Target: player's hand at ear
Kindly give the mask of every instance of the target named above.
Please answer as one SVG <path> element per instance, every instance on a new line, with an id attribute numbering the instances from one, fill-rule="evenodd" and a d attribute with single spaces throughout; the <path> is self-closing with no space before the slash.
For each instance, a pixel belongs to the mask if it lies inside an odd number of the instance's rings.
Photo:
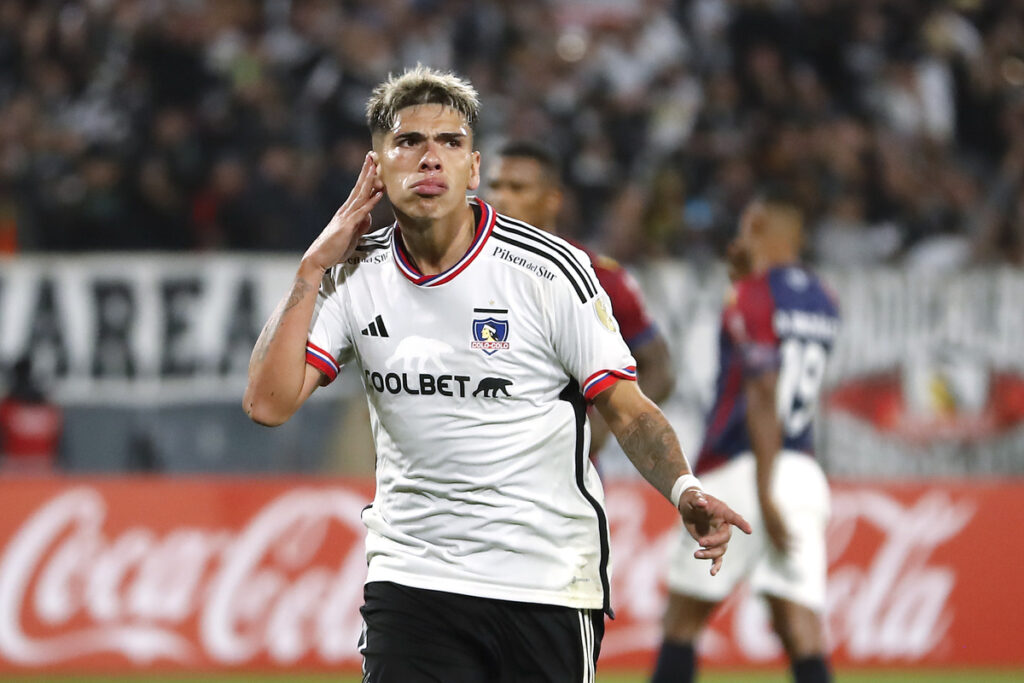
<path id="1" fill-rule="evenodd" d="M 355 185 L 347 199 L 336 212 L 326 227 L 307 250 L 303 258 L 325 271 L 349 257 L 353 252 L 359 240 L 371 227 L 371 212 L 383 196 L 384 188 L 378 173 L 377 158 L 375 152 L 369 152 L 366 156 Z"/>
<path id="2" fill-rule="evenodd" d="M 693 555 L 698 559 L 712 559 L 711 575 L 716 575 L 719 570 L 731 536 L 731 527 L 735 526 L 747 534 L 753 533 L 749 523 L 722 501 L 699 489 L 693 488 L 685 490 L 679 502 L 679 509 L 684 525 L 689 533 L 702 546 Z"/>

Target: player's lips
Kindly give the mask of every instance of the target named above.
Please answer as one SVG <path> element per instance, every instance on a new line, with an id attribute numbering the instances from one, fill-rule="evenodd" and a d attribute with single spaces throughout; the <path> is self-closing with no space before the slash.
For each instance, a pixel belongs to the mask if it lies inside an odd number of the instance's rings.
<path id="1" fill-rule="evenodd" d="M 439 178 L 426 178 L 417 181 L 411 185 L 411 189 L 417 194 L 424 196 L 436 196 L 442 194 L 448 190 L 448 186 L 446 182 Z"/>

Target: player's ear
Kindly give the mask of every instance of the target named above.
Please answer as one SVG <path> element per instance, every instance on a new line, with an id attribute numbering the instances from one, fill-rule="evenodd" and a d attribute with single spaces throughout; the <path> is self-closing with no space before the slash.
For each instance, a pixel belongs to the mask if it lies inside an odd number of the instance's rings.
<path id="1" fill-rule="evenodd" d="M 549 215 L 558 216 L 561 212 L 564 201 L 564 193 L 560 188 L 554 187 L 556 188 L 551 188 L 547 191 L 545 201 Z"/>
<path id="2" fill-rule="evenodd" d="M 471 170 L 467 185 L 467 190 L 474 191 L 479 187 L 481 179 L 480 170 L 481 157 L 479 151 L 473 151 L 471 154 Z"/>
<path id="3" fill-rule="evenodd" d="M 767 230 L 769 226 L 769 219 L 765 211 L 759 207 L 751 211 L 748 219 L 749 223 L 749 232 L 752 237 L 761 238 Z"/>

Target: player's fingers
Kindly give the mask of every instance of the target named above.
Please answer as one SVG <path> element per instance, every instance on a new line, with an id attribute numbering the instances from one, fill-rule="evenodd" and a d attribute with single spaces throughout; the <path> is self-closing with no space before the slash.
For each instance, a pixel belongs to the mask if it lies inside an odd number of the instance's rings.
<path id="1" fill-rule="evenodd" d="M 374 208 L 380 201 L 384 195 L 383 190 L 374 190 L 366 199 L 360 202 L 357 206 L 352 209 L 354 215 L 361 221 L 367 219 Z"/>
<path id="2" fill-rule="evenodd" d="M 722 501 L 716 499 L 713 505 L 709 506 L 708 512 L 714 517 L 728 525 L 735 526 L 748 534 L 752 534 L 752 528 L 748 521 L 733 510 L 726 504 Z"/>
<path id="3" fill-rule="evenodd" d="M 728 514 L 723 517 L 724 521 L 729 524 L 738 528 L 748 535 L 752 534 L 752 527 L 748 521 L 736 512 L 728 508 Z"/>
<path id="4" fill-rule="evenodd" d="M 694 553 L 694 557 L 698 559 L 715 559 L 723 556 L 727 549 L 727 542 L 716 546 L 698 548 Z"/>
<path id="5" fill-rule="evenodd" d="M 372 178 L 376 176 L 376 165 L 371 156 L 372 152 L 368 152 L 364 159 L 351 197 L 356 198 L 367 198 L 373 189 L 373 185 Z"/>
<path id="6" fill-rule="evenodd" d="M 373 192 L 367 200 L 361 204 L 358 208 L 353 210 L 353 214 L 358 220 L 356 228 L 359 235 L 366 234 L 370 229 L 372 224 L 371 219 L 371 213 L 373 209 L 379 202 L 383 196 L 383 191 L 378 190 Z"/>
<path id="7" fill-rule="evenodd" d="M 353 190 L 354 194 L 349 199 L 343 207 L 339 209 L 339 213 L 344 212 L 355 216 L 357 220 L 361 220 L 377 205 L 384 195 L 383 186 L 376 188 L 368 180 L 365 184 Z"/>
<path id="8" fill-rule="evenodd" d="M 379 200 L 378 194 L 383 195 L 383 188 L 374 188 L 372 184 L 368 182 L 363 189 L 362 187 L 361 193 L 350 200 L 350 210 L 355 211 L 359 211 L 363 210 L 368 202 L 375 202 Z"/>
<path id="9" fill-rule="evenodd" d="M 364 159 L 356 181 L 348 197 L 343 205 L 339 208 L 338 213 L 342 213 L 347 209 L 353 208 L 353 204 L 367 200 L 373 189 L 372 177 L 375 177 L 376 164 L 371 157 L 372 152 L 368 152 Z"/>
<path id="10" fill-rule="evenodd" d="M 727 524 L 735 526 L 748 534 L 752 534 L 752 527 L 743 517 L 731 509 L 727 504 L 720 500 L 711 496 L 701 497 L 705 500 L 702 506 L 711 517 L 721 520 Z"/>
<path id="11" fill-rule="evenodd" d="M 693 556 L 698 559 L 710 559 L 712 562 L 711 571 L 711 575 L 714 576 L 718 573 L 723 563 L 724 549 L 720 549 L 719 551 L 699 550 Z"/>
<path id="12" fill-rule="evenodd" d="M 369 158 L 365 158 L 358 177 L 349 194 L 345 201 L 338 207 L 335 213 L 335 217 L 342 217 L 352 206 L 355 201 L 362 195 L 364 191 L 363 187 L 365 183 L 364 176 L 368 168 Z"/>
<path id="13" fill-rule="evenodd" d="M 702 547 L 716 547 L 728 543 L 731 537 L 731 528 L 724 524 L 720 527 L 716 528 L 710 533 L 703 535 L 698 541 Z"/>
<path id="14" fill-rule="evenodd" d="M 382 189 L 373 191 L 366 203 L 364 204 L 363 209 L 368 213 L 378 204 L 383 197 L 384 193 Z"/>

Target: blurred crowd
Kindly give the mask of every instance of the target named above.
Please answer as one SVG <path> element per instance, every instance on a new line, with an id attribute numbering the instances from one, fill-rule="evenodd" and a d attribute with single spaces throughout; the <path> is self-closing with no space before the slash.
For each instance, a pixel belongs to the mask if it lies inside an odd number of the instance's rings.
<path id="1" fill-rule="evenodd" d="M 570 195 L 563 230 L 630 263 L 668 255 L 704 262 L 721 256 L 743 205 L 764 181 L 786 185 L 805 208 L 809 223 L 808 256 L 821 265 L 900 263 L 932 268 L 999 262 L 1024 265 L 1024 0 L 374 0 L 5 0 L 0 3 L 0 251 L 147 249 L 304 250 L 346 196 L 369 143 L 362 112 L 369 90 L 389 73 L 419 62 L 466 75 L 481 92 L 484 109 L 477 136 L 485 155 L 506 139 L 528 137 L 548 144 L 562 158 Z"/>

